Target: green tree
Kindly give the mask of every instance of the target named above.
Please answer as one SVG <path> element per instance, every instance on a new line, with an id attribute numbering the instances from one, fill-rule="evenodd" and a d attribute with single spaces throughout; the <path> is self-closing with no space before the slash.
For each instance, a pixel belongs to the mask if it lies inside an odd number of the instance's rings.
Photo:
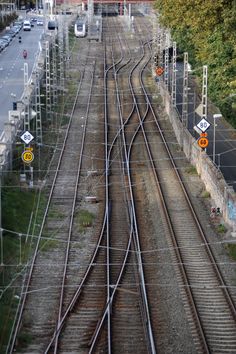
<path id="1" fill-rule="evenodd" d="M 209 81 L 209 93 L 211 98 L 218 106 L 224 115 L 236 125 L 236 121 L 233 102 L 235 100 L 232 95 L 235 91 L 236 63 L 236 0 L 217 0 L 213 1 L 197 0 L 156 0 L 156 7 L 160 15 L 160 20 L 163 25 L 171 29 L 173 38 L 178 44 L 178 48 L 182 51 L 188 51 L 189 55 L 189 60 L 195 69 L 208 64 Z"/>

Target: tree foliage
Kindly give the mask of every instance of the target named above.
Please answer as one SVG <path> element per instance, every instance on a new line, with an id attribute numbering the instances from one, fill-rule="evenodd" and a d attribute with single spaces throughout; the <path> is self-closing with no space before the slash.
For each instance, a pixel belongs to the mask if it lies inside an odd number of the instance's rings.
<path id="1" fill-rule="evenodd" d="M 16 13 L 14 12 L 10 14 L 8 14 L 6 15 L 1 17 L 0 20 L 0 31 L 4 30 L 6 26 L 10 25 L 17 17 Z"/>
<path id="2" fill-rule="evenodd" d="M 209 94 L 211 98 L 217 105 L 225 116 L 236 125 L 236 120 L 233 102 L 236 98 L 232 95 L 236 94 L 236 0 L 216 0 L 212 1 L 200 0 L 156 0 L 156 7 L 160 15 L 160 20 L 163 25 L 171 29 L 173 39 L 176 40 L 179 49 L 183 51 L 188 51 L 189 55 L 189 60 L 194 68 L 199 68 L 203 65 L 208 65 L 208 70 L 209 76 L 208 80 Z"/>

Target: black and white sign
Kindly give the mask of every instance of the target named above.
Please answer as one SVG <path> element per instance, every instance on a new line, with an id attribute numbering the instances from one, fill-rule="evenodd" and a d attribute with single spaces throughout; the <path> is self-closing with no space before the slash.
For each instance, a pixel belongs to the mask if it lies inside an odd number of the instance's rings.
<path id="1" fill-rule="evenodd" d="M 34 137 L 29 131 L 25 131 L 27 132 L 24 132 L 20 138 L 22 139 L 25 144 L 29 144 L 34 138 Z"/>
<path id="2" fill-rule="evenodd" d="M 204 132 L 210 127 L 210 123 L 206 120 L 203 118 L 197 125 L 198 128 L 203 132 Z"/>

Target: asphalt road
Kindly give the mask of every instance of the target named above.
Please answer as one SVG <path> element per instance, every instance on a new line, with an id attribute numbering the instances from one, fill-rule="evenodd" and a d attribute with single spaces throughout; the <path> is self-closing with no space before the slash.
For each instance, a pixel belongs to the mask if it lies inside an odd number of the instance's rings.
<path id="1" fill-rule="evenodd" d="M 29 74 L 29 78 L 34 64 L 36 54 L 39 48 L 39 41 L 43 31 L 43 27 L 35 25 L 30 31 L 25 31 L 21 30 L 17 36 L 13 40 L 8 47 L 3 50 L 0 54 L 0 136 L 4 128 L 4 123 L 8 121 L 8 111 L 13 109 L 13 101 L 20 101 L 24 88 L 24 62 L 28 62 Z M 23 49 L 27 50 L 28 55 L 25 61 L 23 57 Z M 21 43 L 19 43 L 19 35 L 22 39 Z"/>

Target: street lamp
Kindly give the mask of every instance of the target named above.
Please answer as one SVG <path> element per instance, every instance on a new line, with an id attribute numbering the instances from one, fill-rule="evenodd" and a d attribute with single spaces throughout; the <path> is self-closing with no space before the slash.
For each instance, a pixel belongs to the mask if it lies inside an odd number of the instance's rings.
<path id="1" fill-rule="evenodd" d="M 222 115 L 220 114 L 213 114 L 213 121 L 214 119 L 213 126 L 213 162 L 215 165 L 215 126 L 216 128 L 215 120 L 222 117 Z"/>

